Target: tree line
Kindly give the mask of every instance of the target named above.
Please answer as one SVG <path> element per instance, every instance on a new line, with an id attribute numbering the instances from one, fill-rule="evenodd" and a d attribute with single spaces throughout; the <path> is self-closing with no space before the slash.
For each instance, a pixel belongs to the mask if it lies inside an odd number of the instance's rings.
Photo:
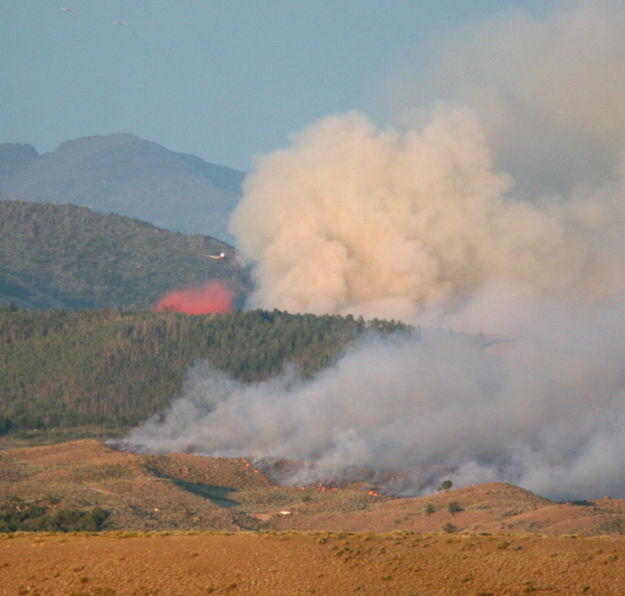
<path id="1" fill-rule="evenodd" d="M 69 311 L 65 310 L 25 310 L 10 304 L 0 308 L 0 434 L 17 429 L 43 429 L 97 424 L 120 428 L 134 425 L 163 410 L 181 391 L 186 372 L 195 362 L 206 361 L 244 383 L 258 382 L 280 372 L 287 363 L 293 363 L 304 376 L 309 376 L 333 362 L 349 344 L 367 333 L 415 333 L 419 331 L 400 322 L 380 320 L 365 321 L 362 317 L 328 315 L 292 314 L 276 310 L 234 311 L 226 314 L 198 316 L 164 312 L 126 311 L 119 309 Z"/>

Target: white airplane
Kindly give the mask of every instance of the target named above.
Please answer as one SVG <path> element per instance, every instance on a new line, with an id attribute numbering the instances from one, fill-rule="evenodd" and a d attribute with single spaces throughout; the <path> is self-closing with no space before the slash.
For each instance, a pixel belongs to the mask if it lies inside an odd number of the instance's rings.
<path id="1" fill-rule="evenodd" d="M 115 25 L 122 26 L 127 24 L 126 21 L 120 20 L 115 20 L 117 21 L 113 21 L 114 26 Z"/>
<path id="2" fill-rule="evenodd" d="M 76 12 L 76 9 L 71 7 L 64 7 L 60 9 L 62 10 L 62 11 L 70 13 Z"/>
<path id="3" fill-rule="evenodd" d="M 220 260 L 222 260 L 226 258 L 226 256 L 225 252 L 221 252 L 217 255 L 209 255 L 209 258 Z"/>

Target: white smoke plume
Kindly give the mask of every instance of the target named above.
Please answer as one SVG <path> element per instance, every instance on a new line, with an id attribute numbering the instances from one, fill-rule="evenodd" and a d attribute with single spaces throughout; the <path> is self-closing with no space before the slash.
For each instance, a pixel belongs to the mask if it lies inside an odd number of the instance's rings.
<path id="1" fill-rule="evenodd" d="M 466 111 L 438 112 L 426 128 L 401 135 L 391 130 L 378 132 L 367 118 L 355 113 L 324 119 L 293 138 L 293 146 L 265 157 L 245 182 L 245 195 L 231 218 L 231 230 L 237 239 L 239 249 L 255 263 L 254 273 L 257 289 L 251 299 L 252 306 L 321 313 L 359 312 L 368 315 L 410 318 L 420 306 L 446 297 L 470 294 L 491 280 L 509 278 L 544 290 L 559 291 L 566 289 L 604 291 L 611 277 L 605 269 L 607 263 L 590 243 L 593 225 L 572 211 L 573 205 L 544 204 L 539 206 L 507 197 L 508 177 L 493 170 L 491 157 L 477 119 Z"/>
<path id="2" fill-rule="evenodd" d="M 612 174 L 622 156 L 625 126 L 625 4 L 620 0 L 586 0 L 578 2 L 544 2 L 537 16 L 522 10 L 502 11 L 483 21 L 470 24 L 437 36 L 409 51 L 385 86 L 384 111 L 396 122 L 409 126 L 428 117 L 423 107 L 434 101 L 447 100 L 467 105 L 479 114 L 498 164 L 514 177 L 516 189 L 530 199 L 536 195 L 569 194 L 576 185 L 599 184 Z"/>
<path id="3" fill-rule="evenodd" d="M 294 481 L 333 476 L 351 465 L 404 470 L 409 494 L 433 488 L 439 465 L 459 485 L 494 479 L 507 480 L 549 496 L 586 498 L 606 494 L 625 497 L 625 365 L 625 192 L 623 159 L 625 144 L 625 64 L 624 5 L 614 2 L 564 4 L 540 20 L 516 12 L 490 21 L 450 37 L 434 65 L 445 65 L 435 89 L 457 94 L 441 96 L 458 103 L 437 105 L 424 125 L 422 106 L 404 112 L 418 126 L 380 129 L 358 112 L 324 118 L 293 137 L 291 146 L 259 159 L 244 185 L 245 194 L 229 226 L 253 268 L 256 287 L 249 305 L 297 312 L 350 313 L 405 320 L 431 328 L 504 335 L 510 340 L 486 348 L 465 336 L 428 331 L 420 342 L 414 339 L 374 340 L 355 347 L 332 367 L 305 382 L 292 371 L 259 385 L 243 386 L 212 370 L 194 369 L 185 396 L 174 402 L 162 421 L 154 420 L 132 433 L 128 440 L 146 449 L 295 459 L 309 464 Z"/>
<path id="4" fill-rule="evenodd" d="M 625 494 L 622 454 L 625 447 L 625 384 L 621 353 L 597 350 L 597 345 L 581 346 L 574 352 L 535 343 L 515 342 L 494 346 L 505 350 L 504 355 L 486 350 L 468 337 L 426 331 L 421 342 L 409 337 L 370 341 L 355 347 L 334 366 L 303 382 L 290 373 L 257 385 L 243 385 L 201 366 L 191 371 L 185 396 L 173 402 L 162 423 L 155 419 L 127 436 L 128 441 L 146 451 L 184 451 L 217 456 L 274 457 L 305 462 L 309 465 L 286 481 L 297 484 L 336 477 L 352 465 L 400 471 L 406 475 L 404 495 L 434 490 L 442 475 L 451 478 L 457 486 L 498 479 L 512 482 L 546 495 L 560 497 L 586 497 Z"/>

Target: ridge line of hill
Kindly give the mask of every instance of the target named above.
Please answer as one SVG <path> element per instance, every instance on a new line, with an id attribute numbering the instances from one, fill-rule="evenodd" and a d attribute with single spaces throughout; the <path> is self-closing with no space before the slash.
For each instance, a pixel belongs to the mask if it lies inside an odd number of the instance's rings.
<path id="1" fill-rule="evenodd" d="M 202 284 L 214 279 L 220 280 L 234 293 L 236 305 L 241 305 L 250 289 L 249 271 L 239 262 L 232 247 L 212 237 L 200 235 L 187 235 L 158 228 L 146 222 L 115 214 L 103 215 L 80 206 L 0 200 L 0 304 L 12 301 L 21 306 L 32 308 L 82 308 L 127 307 L 150 308 L 168 291 Z M 215 260 L 212 256 L 222 252 L 233 258 Z"/>

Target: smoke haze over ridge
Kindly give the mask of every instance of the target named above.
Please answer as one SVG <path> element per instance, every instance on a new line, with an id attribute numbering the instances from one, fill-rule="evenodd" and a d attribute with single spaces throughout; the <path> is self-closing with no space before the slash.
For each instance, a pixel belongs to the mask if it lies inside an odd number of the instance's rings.
<path id="1" fill-rule="evenodd" d="M 398 318 L 427 327 L 506 335 L 515 340 L 487 350 L 463 336 L 429 331 L 420 342 L 413 339 L 373 340 L 352 348 L 340 361 L 311 380 L 301 381 L 293 371 L 256 386 L 243 386 L 212 370 L 194 369 L 184 396 L 173 403 L 163 423 L 151 422 L 132 433 L 129 440 L 145 448 L 190 450 L 208 454 L 291 458 L 313 463 L 302 480 L 316 479 L 355 465 L 411 470 L 411 493 L 432 489 L 437 480 L 426 470 L 433 466 L 448 466 L 457 485 L 496 479 L 507 480 L 544 494 L 563 497 L 624 496 L 625 349 L 625 45 L 623 4 L 615 2 L 563 4 L 539 21 L 517 12 L 475 26 L 471 37 L 463 30 L 449 36 L 432 66 L 440 68 L 432 86 L 445 101 L 432 108 L 416 102 L 425 82 L 399 87 L 394 127 L 379 128 L 366 116 L 357 112 L 326 117 L 293 136 L 291 146 L 258 159 L 229 225 L 240 251 L 251 261 L 256 286 L 249 306 L 302 312 L 333 313 Z"/>
<path id="2" fill-rule="evenodd" d="M 147 451 L 185 451 L 217 456 L 273 457 L 299 460 L 310 464 L 298 474 L 283 480 L 297 484 L 338 477 L 349 465 L 406 471 L 409 481 L 403 488 L 407 495 L 435 489 L 440 479 L 429 467 L 436 466 L 458 486 L 500 479 L 555 497 L 585 497 L 624 494 L 621 455 L 625 442 L 622 430 L 625 419 L 625 396 L 621 390 L 625 375 L 619 358 L 541 349 L 521 343 L 508 345 L 506 358 L 485 351 L 469 339 L 426 332 L 422 342 L 404 338 L 387 341 L 371 340 L 351 349 L 337 364 L 308 381 L 299 380 L 292 372 L 259 384 L 245 386 L 203 366 L 191 370 L 184 397 L 173 402 L 162 423 L 152 421 L 130 433 L 128 441 Z"/>

